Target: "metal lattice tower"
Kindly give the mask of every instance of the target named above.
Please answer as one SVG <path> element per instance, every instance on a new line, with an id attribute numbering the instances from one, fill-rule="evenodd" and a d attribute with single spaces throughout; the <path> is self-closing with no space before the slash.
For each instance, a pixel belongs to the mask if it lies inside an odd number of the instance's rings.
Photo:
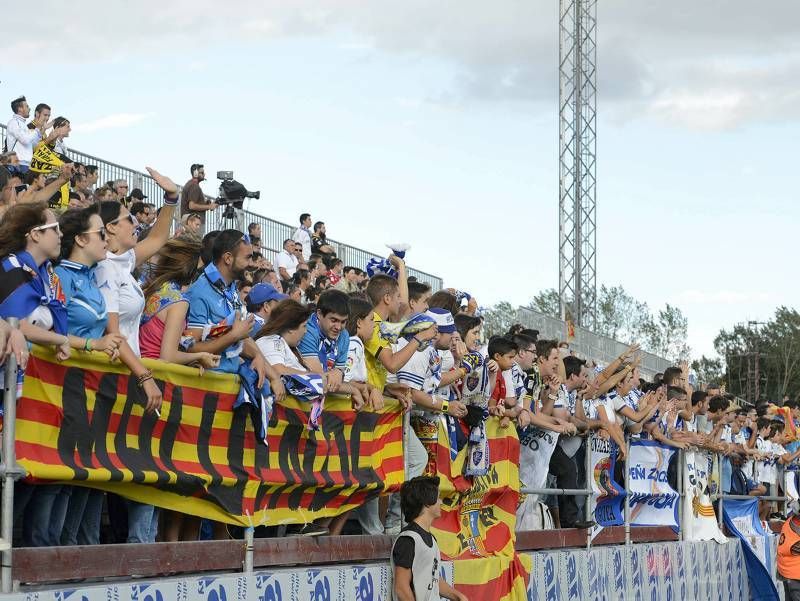
<path id="1" fill-rule="evenodd" d="M 591 329 L 595 326 L 596 312 L 596 16 L 596 0 L 560 0 L 559 35 L 559 242 L 559 292 L 562 319 L 570 319 L 576 324 Z"/>

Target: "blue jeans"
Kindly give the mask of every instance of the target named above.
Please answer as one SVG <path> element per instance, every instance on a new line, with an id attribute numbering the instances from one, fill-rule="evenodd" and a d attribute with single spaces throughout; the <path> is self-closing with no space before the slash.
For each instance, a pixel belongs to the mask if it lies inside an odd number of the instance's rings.
<path id="1" fill-rule="evenodd" d="M 356 517 L 365 535 L 382 535 L 385 531 L 380 519 L 379 502 L 379 498 L 376 497 L 357 508 L 354 512 L 354 517 Z"/>
<path id="2" fill-rule="evenodd" d="M 155 542 L 158 528 L 158 509 L 153 506 L 126 499 L 125 502 L 127 508 L 128 518 L 128 532 L 127 543 L 150 543 Z"/>
<path id="3" fill-rule="evenodd" d="M 21 483 L 15 487 L 15 519 L 22 518 L 23 527 L 22 540 L 23 546 L 30 547 L 58 546 L 60 538 L 52 538 L 51 532 L 58 527 L 60 536 L 60 526 L 53 523 L 53 511 L 56 500 L 62 488 L 62 485 L 32 485 Z"/>
<path id="4" fill-rule="evenodd" d="M 95 545 L 100 543 L 100 526 L 104 496 L 104 492 L 99 490 L 75 486 L 72 491 L 60 540 L 62 545 Z"/>

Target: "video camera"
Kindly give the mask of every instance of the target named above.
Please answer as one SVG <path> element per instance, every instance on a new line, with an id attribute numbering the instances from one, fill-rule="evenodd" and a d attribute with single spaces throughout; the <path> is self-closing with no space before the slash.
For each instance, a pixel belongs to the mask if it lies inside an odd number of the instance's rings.
<path id="1" fill-rule="evenodd" d="M 233 171 L 217 171 L 217 177 L 221 182 L 218 197 L 215 202 L 219 205 L 225 205 L 225 211 L 222 217 L 231 219 L 235 218 L 235 214 L 234 209 L 242 209 L 244 199 L 249 198 L 260 199 L 260 191 L 248 191 L 243 184 L 233 179 Z"/>

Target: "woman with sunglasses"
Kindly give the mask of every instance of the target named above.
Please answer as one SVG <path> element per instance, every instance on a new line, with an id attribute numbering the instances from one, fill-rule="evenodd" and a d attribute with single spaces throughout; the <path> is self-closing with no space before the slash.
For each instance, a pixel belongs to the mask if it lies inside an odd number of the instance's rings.
<path id="1" fill-rule="evenodd" d="M 107 251 L 106 233 L 96 204 L 84 209 L 70 210 L 62 215 L 59 222 L 62 231 L 61 248 L 62 259 L 56 268 L 62 287 L 67 309 L 68 333 L 82 341 L 81 349 L 88 351 L 98 350 L 106 352 L 112 360 L 120 358 L 135 376 L 143 377 L 149 372 L 131 351 L 122 334 L 106 334 L 108 319 L 105 300 L 97 285 L 95 274 L 97 264 L 104 259 Z M 59 533 L 61 545 L 98 544 L 103 500 L 102 491 L 81 487 L 64 487 L 58 497 L 53 512 L 54 516 L 59 516 L 63 527 L 54 526 L 53 531 Z M 148 399 L 155 397 L 153 391 L 147 393 L 150 384 L 157 389 L 153 381 L 143 383 Z M 68 403 L 75 399 L 65 396 L 63 402 Z M 75 407 L 79 412 L 82 407 Z"/>
<path id="2" fill-rule="evenodd" d="M 84 337 L 75 335 L 69 330 L 68 314 L 60 281 L 51 264 L 60 254 L 62 235 L 54 214 L 44 203 L 27 203 L 11 207 L 0 224 L 0 272 L 0 317 L 18 317 L 22 334 L 31 342 L 55 347 L 57 359 L 62 360 L 69 358 L 72 350 L 83 348 L 87 341 Z M 21 484 L 17 492 L 16 511 L 20 518 L 24 516 L 23 540 L 29 546 L 58 545 L 66 504 L 57 502 L 63 487 L 59 485 L 32 486 Z M 98 342 L 98 347 L 105 349 L 114 344 L 111 338 Z M 27 346 L 22 357 L 24 363 L 27 353 Z"/>
<path id="3" fill-rule="evenodd" d="M 177 186 L 171 179 L 148 167 L 148 171 L 158 186 L 164 190 L 164 205 L 146 240 L 138 241 L 138 221 L 120 202 L 108 201 L 100 203 L 100 213 L 106 233 L 108 246 L 105 258 L 97 264 L 97 281 L 105 300 L 108 313 L 107 332 L 123 334 L 128 344 L 122 349 L 121 357 L 123 361 L 140 362 L 139 328 L 145 305 L 144 294 L 132 271 L 143 264 L 160 250 L 169 238 L 172 219 L 178 200 Z M 127 542 L 155 542 L 158 522 L 158 511 L 154 506 L 126 500 L 128 523 Z M 137 376 L 147 396 L 147 410 L 158 411 L 162 401 L 162 395 L 149 370 L 145 370 L 145 374 Z"/>

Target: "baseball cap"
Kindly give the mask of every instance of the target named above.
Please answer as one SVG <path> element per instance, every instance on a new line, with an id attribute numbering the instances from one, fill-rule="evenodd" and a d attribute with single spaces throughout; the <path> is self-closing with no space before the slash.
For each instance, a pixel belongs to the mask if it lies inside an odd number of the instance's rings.
<path id="1" fill-rule="evenodd" d="M 425 314 L 433 319 L 440 333 L 452 333 L 456 331 L 453 315 L 448 310 L 436 307 L 428 310 Z"/>
<path id="2" fill-rule="evenodd" d="M 130 194 L 130 198 L 134 198 L 141 201 L 147 198 L 149 198 L 145 195 L 144 195 L 142 190 L 138 188 L 134 188 L 131 192 Z"/>
<path id="3" fill-rule="evenodd" d="M 288 296 L 278 292 L 276 288 L 270 284 L 260 283 L 252 287 L 247 298 L 247 302 L 254 305 L 259 305 L 271 300 L 280 301 L 288 298 Z"/>

